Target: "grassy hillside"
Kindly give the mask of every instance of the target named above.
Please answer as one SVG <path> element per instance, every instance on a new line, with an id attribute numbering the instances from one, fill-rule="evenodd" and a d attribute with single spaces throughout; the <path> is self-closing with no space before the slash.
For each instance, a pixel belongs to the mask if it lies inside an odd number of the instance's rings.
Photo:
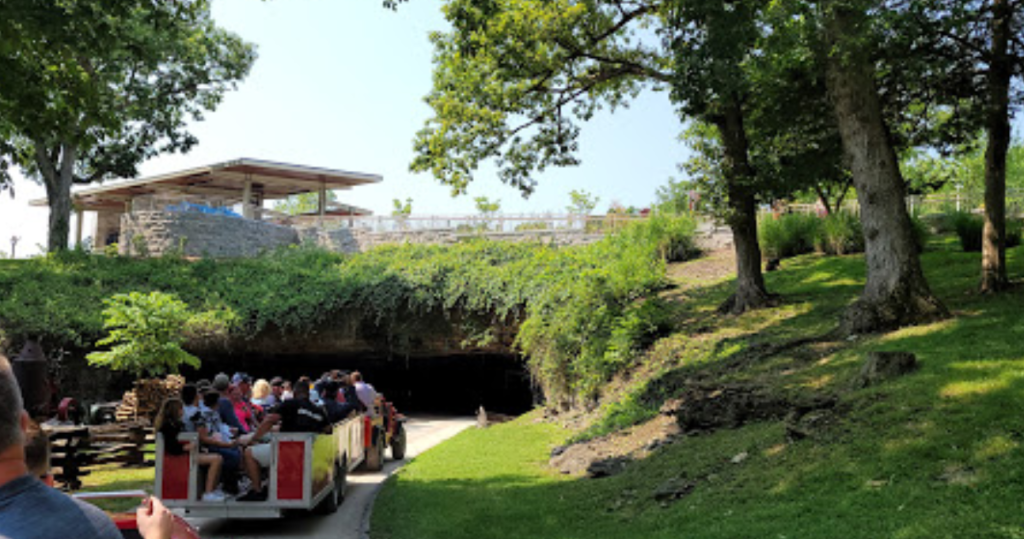
<path id="1" fill-rule="evenodd" d="M 857 296 L 863 277 L 862 257 L 823 258 L 811 256 L 785 261 L 783 270 L 767 276 L 770 289 L 785 296 L 781 307 L 737 317 L 719 317 L 713 307 L 728 293 L 729 283 L 699 278 L 699 261 L 676 266 L 670 272 L 679 287 L 667 294 L 679 304 L 680 331 L 656 343 L 632 378 L 610 388 L 611 397 L 585 432 L 542 419 L 538 411 L 509 424 L 468 432 L 418 459 L 389 482 L 376 504 L 371 535 L 374 539 L 489 537 L 580 538 L 853 538 L 1024 537 L 1024 328 L 1024 289 L 989 298 L 975 293 L 980 263 L 977 255 L 932 251 L 922 261 L 934 289 L 956 315 L 954 319 L 874 337 L 835 341 L 827 338 L 786 349 L 779 344 L 828 333 L 841 309 Z M 621 474 L 599 480 L 560 474 L 547 466 L 550 449 L 572 439 L 587 439 L 656 417 L 662 403 L 695 379 L 704 384 L 742 384 L 793 400 L 824 395 L 837 400 L 834 423 L 812 438 L 789 441 L 783 420 L 760 421 L 694 436 L 682 436 L 632 462 Z M 854 388 L 854 381 L 868 350 L 901 350 L 915 353 L 921 365 L 915 373 L 865 389 Z M 677 500 L 658 501 L 653 492 L 670 481 L 693 489 Z M 1009 265 L 1020 279 L 1024 254 L 1017 248 L 1009 254 Z"/>

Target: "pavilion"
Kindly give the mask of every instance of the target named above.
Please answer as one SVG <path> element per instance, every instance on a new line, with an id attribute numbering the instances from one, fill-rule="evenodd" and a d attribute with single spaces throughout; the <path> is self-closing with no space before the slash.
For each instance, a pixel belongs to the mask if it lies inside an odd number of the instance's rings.
<path id="1" fill-rule="evenodd" d="M 380 175 L 282 163 L 248 158 L 241 158 L 224 162 L 141 179 L 123 181 L 77 191 L 72 194 L 73 206 L 77 212 L 76 243 L 81 243 L 83 215 L 86 211 L 96 212 L 97 216 L 93 245 L 97 249 L 119 241 L 122 217 L 127 214 L 143 211 L 195 211 L 220 214 L 245 219 L 290 224 L 320 219 L 372 215 L 370 210 L 327 200 L 327 190 L 348 190 L 355 186 L 379 183 L 383 180 Z M 318 202 L 315 210 L 298 216 L 285 215 L 265 207 L 263 203 L 305 193 L 318 193 Z M 34 206 L 47 206 L 47 199 L 37 199 L 29 203 Z M 234 211 L 240 206 L 241 213 Z"/>

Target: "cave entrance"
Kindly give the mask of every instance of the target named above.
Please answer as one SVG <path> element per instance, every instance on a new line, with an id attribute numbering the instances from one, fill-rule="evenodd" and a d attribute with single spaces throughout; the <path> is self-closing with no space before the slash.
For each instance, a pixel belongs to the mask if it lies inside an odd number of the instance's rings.
<path id="1" fill-rule="evenodd" d="M 513 354 L 476 354 L 386 359 L 376 358 L 340 358 L 336 356 L 304 355 L 276 355 L 267 357 L 225 358 L 204 357 L 203 368 L 197 373 L 185 374 L 190 381 L 202 378 L 211 379 L 218 372 L 245 371 L 255 379 L 277 376 L 293 381 L 304 375 L 316 379 L 324 372 L 336 369 L 360 371 L 366 380 L 393 402 L 400 412 L 410 414 L 473 415 L 481 405 L 491 411 L 514 415 L 528 412 L 539 399 L 535 394 L 524 360 Z"/>

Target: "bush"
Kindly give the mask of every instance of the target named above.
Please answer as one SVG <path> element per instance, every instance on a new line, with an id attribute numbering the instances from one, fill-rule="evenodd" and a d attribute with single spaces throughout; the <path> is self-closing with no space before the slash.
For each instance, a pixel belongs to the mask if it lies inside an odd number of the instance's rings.
<path id="1" fill-rule="evenodd" d="M 821 219 L 815 241 L 815 247 L 817 251 L 828 255 L 841 255 L 864 252 L 865 242 L 860 221 L 855 214 L 848 212 L 839 212 L 828 215 Z"/>
<path id="2" fill-rule="evenodd" d="M 182 364 L 197 368 L 201 365 L 199 359 L 180 348 L 186 339 L 185 329 L 193 315 L 186 304 L 173 295 L 157 292 L 146 294 L 132 292 L 128 294 L 116 294 L 103 302 L 107 307 L 103 310 L 104 326 L 109 332 L 108 336 L 98 341 L 97 345 L 115 345 L 108 351 L 93 352 L 86 357 L 90 365 L 106 366 L 114 370 L 131 371 L 137 378 L 146 374 L 159 375 L 169 372 L 176 373 Z"/>
<path id="3" fill-rule="evenodd" d="M 984 219 L 981 215 L 962 211 L 960 212 L 951 212 L 949 219 L 952 223 L 964 252 L 980 252 L 982 248 L 982 238 L 984 226 Z M 1021 245 L 1023 223 L 1018 220 L 1006 220 L 1006 248 L 1012 248 Z"/>
<path id="4" fill-rule="evenodd" d="M 160 324 L 170 332 L 149 340 L 144 355 L 148 358 L 183 330 L 186 348 L 203 339 L 220 339 L 222 331 L 241 340 L 274 330 L 284 338 L 300 338 L 351 319 L 384 346 L 398 346 L 418 336 L 447 330 L 473 344 L 485 344 L 501 332 L 518 329 L 516 345 L 529 359 L 532 374 L 550 400 L 561 404 L 592 396 L 673 321 L 671 308 L 656 299 L 656 292 L 665 286 L 665 262 L 696 255 L 693 220 L 686 217 L 659 216 L 631 224 L 591 245 L 561 248 L 535 243 L 507 243 L 477 239 L 453 245 L 392 245 L 349 256 L 308 247 L 289 247 L 256 258 L 190 261 L 172 257 L 138 259 L 70 253 L 43 257 L 0 268 L 0 325 L 11 348 L 28 338 L 39 338 L 54 347 L 89 349 L 115 324 L 104 324 L 103 301 L 119 294 L 162 292 L 171 297 L 158 297 L 137 316 L 128 314 L 142 300 L 110 300 L 125 312 L 118 316 L 139 324 L 157 316 L 164 321 L 166 307 L 200 313 L 185 323 Z"/>
<path id="5" fill-rule="evenodd" d="M 763 217 L 759 224 L 759 239 L 764 259 L 782 259 L 813 252 L 821 225 L 821 219 L 813 214 L 784 214 L 777 218 L 770 216 Z"/>
<path id="6" fill-rule="evenodd" d="M 911 214 L 911 221 L 914 237 L 918 252 L 920 253 L 925 251 L 932 228 L 922 216 L 915 214 Z"/>

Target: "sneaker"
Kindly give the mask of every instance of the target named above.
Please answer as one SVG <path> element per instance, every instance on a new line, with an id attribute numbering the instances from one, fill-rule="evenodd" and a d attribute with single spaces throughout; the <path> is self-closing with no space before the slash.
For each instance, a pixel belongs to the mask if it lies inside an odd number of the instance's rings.
<path id="1" fill-rule="evenodd" d="M 226 498 L 224 494 L 216 491 L 204 493 L 200 500 L 207 502 L 223 502 Z"/>
<path id="2" fill-rule="evenodd" d="M 249 491 L 244 495 L 236 499 L 241 502 L 250 502 L 267 501 L 267 495 L 266 491 Z"/>

